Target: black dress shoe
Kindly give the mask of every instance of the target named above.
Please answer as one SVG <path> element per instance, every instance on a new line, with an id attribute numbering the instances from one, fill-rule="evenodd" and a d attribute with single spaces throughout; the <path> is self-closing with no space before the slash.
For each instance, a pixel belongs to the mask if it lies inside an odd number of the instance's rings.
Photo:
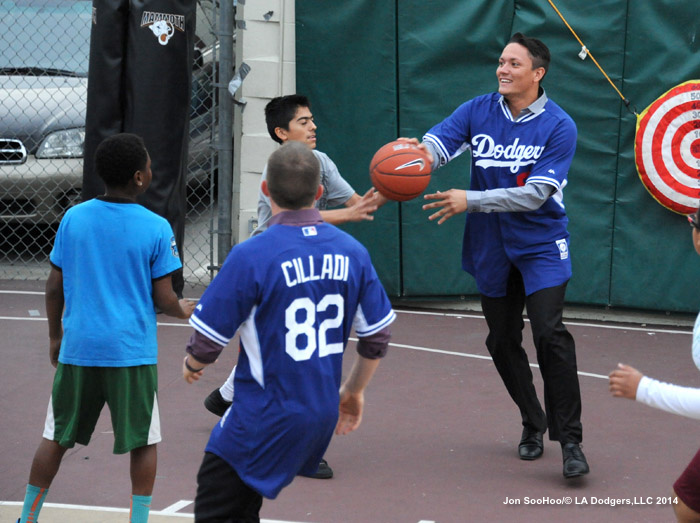
<path id="1" fill-rule="evenodd" d="M 232 404 L 232 402 L 226 401 L 222 396 L 220 392 L 219 387 L 213 391 L 205 398 L 204 403 L 206 409 L 218 416 L 221 417 Z"/>
<path id="2" fill-rule="evenodd" d="M 523 430 L 521 439 L 518 448 L 519 457 L 523 460 L 534 460 L 540 458 L 543 453 L 543 433 L 535 430 L 524 427 Z"/>
<path id="3" fill-rule="evenodd" d="M 567 443 L 562 445 L 563 465 L 563 476 L 568 479 L 584 475 L 589 473 L 589 467 L 583 451 L 578 443 Z"/>

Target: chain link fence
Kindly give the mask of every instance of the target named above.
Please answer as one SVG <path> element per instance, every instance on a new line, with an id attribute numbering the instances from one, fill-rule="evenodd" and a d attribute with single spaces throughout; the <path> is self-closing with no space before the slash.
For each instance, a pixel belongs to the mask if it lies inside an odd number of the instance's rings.
<path id="1" fill-rule="evenodd" d="M 92 2 L 88 0 L 0 0 L 0 280 L 41 280 L 47 277 L 49 270 L 49 256 L 58 225 L 64 212 L 80 201 L 82 179 L 89 45 L 92 20 Z M 198 0 L 195 57 L 192 79 L 185 243 L 183 250 L 185 282 L 190 285 L 207 285 L 213 275 L 211 267 L 215 265 L 214 238 L 217 190 L 218 95 L 217 90 L 219 43 L 218 34 L 219 6 L 217 1 Z"/>

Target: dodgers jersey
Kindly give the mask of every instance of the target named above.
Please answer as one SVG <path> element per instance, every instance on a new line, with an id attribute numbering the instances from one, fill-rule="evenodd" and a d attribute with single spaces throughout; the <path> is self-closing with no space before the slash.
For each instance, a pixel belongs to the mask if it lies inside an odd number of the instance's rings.
<path id="1" fill-rule="evenodd" d="M 448 117 L 427 132 L 423 140 L 430 143 L 438 152 L 440 167 L 467 149 L 471 149 L 471 190 L 480 191 L 521 186 L 530 183 L 546 184 L 554 187 L 554 192 L 539 209 L 525 212 L 479 213 L 467 214 L 464 235 L 462 259 L 463 268 L 475 277 L 480 293 L 493 297 L 504 296 L 511 263 L 522 272 L 527 294 L 568 281 L 571 276 L 567 226 L 568 222 L 561 193 L 567 182 L 567 175 L 575 151 L 577 132 L 573 120 L 557 105 L 543 94 L 531 107 L 534 112 L 526 112 L 514 121 L 502 95 L 492 92 L 465 102 Z"/>
<path id="2" fill-rule="evenodd" d="M 71 365 L 120 367 L 157 364 L 156 314 L 152 297 L 152 281 L 165 276 L 180 268 L 181 264 L 171 226 L 168 221 L 135 202 L 118 199 L 94 198 L 69 209 L 61 221 L 50 257 L 51 263 L 62 272 L 65 306 L 62 322 L 64 331 L 58 362 Z"/>
<path id="3" fill-rule="evenodd" d="M 273 498 L 300 473 L 313 474 L 329 443 L 337 422 L 343 351 L 353 326 L 358 337 L 367 337 L 387 327 L 396 317 L 364 247 L 349 235 L 329 224 L 320 222 L 311 226 L 272 225 L 265 232 L 235 246 L 229 254 L 219 273 L 204 293 L 189 322 L 196 330 L 220 345 L 226 345 L 239 331 L 241 347 L 234 380 L 235 396 L 232 406 L 213 429 L 206 450 L 219 456 L 232 466 L 245 483 L 265 497 Z"/>

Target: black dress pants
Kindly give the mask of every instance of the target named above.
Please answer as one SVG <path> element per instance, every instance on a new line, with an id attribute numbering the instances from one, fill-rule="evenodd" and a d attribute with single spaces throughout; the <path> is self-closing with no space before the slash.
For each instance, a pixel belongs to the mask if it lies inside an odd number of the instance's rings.
<path id="1" fill-rule="evenodd" d="M 260 523 L 259 513 L 263 500 L 262 496 L 245 484 L 231 466 L 217 455 L 207 452 L 204 457 L 198 473 L 197 480 L 198 485 L 194 510 L 196 523 Z"/>
<path id="2" fill-rule="evenodd" d="M 581 405 L 574 340 L 562 322 L 562 316 L 566 284 L 543 289 L 526 297 L 522 276 L 514 266 L 509 277 L 506 296 L 496 298 L 481 296 L 482 307 L 489 329 L 486 345 L 509 394 L 520 410 L 523 426 L 542 432 L 549 428 L 549 439 L 567 443 L 578 443 L 582 442 Z M 530 321 L 537 358 L 544 383 L 545 412 L 538 400 L 527 355 L 522 346 L 522 334 L 524 323 L 522 316 L 525 306 Z"/>

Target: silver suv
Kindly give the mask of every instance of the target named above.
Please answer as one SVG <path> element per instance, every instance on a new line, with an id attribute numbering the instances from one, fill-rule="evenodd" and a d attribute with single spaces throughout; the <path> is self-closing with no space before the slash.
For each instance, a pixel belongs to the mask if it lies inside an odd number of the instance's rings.
<path id="1" fill-rule="evenodd" d="M 83 152 L 87 83 L 87 72 L 92 9 L 91 1 L 52 1 L 38 2 L 18 0 L 0 3 L 0 221 L 17 221 L 35 223 L 52 223 L 58 221 L 65 210 L 79 199 L 82 180 Z"/>
<path id="2" fill-rule="evenodd" d="M 88 0 L 1 0 L 0 5 L 0 224 L 7 223 L 28 225 L 57 223 L 67 208 L 79 201 L 82 182 L 90 34 L 92 18 L 92 2 Z M 208 144 L 212 123 L 211 64 L 195 70 L 193 80 L 194 91 L 190 130 L 191 135 L 188 180 L 190 186 L 207 183 L 212 159 Z"/>

